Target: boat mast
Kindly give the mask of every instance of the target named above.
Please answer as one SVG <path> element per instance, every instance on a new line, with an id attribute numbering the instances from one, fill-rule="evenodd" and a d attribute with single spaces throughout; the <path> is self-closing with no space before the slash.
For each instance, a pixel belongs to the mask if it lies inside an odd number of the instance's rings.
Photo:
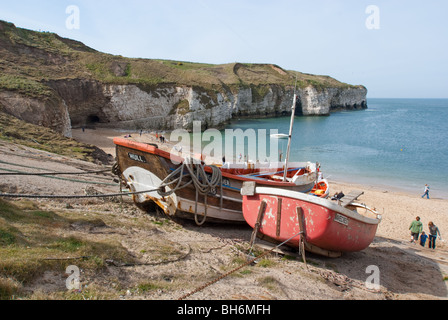
<path id="1" fill-rule="evenodd" d="M 297 74 L 296 76 L 296 82 L 294 90 L 294 96 L 293 101 L 291 118 L 289 135 L 288 142 L 287 152 L 286 157 L 284 171 L 284 177 L 283 181 L 285 182 L 287 181 L 287 177 L 289 162 L 290 154 L 292 139 L 293 129 L 295 117 L 295 113 L 297 100 L 296 88 L 297 90 Z"/>

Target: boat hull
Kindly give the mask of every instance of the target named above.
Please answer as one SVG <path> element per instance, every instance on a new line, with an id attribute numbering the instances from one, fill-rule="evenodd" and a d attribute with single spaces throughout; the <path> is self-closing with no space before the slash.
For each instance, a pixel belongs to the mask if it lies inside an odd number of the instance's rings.
<path id="1" fill-rule="evenodd" d="M 314 247 L 319 250 L 315 253 L 320 253 L 324 250 L 332 252 L 355 252 L 364 250 L 371 244 L 375 237 L 380 220 L 365 217 L 354 211 L 343 207 L 329 200 L 299 193 L 286 191 L 281 193 L 269 188 L 256 188 L 256 193 L 252 196 L 243 196 L 243 214 L 247 223 L 252 227 L 256 227 L 262 202 L 266 202 L 266 210 L 260 221 L 259 233 L 280 243 L 292 239 L 286 244 L 299 249 L 302 239 L 310 250 Z"/>
<path id="2" fill-rule="evenodd" d="M 306 180 L 299 185 L 289 182 L 269 181 L 259 178 L 231 174 L 221 169 L 223 181 L 222 196 L 220 190 L 215 190 L 206 197 L 200 196 L 196 203 L 196 191 L 193 185 L 179 190 L 172 195 L 163 197 L 159 195 L 157 191 L 164 179 L 179 167 L 183 159 L 159 149 L 155 146 L 135 142 L 119 138 L 115 138 L 114 142 L 116 146 L 117 162 L 123 182 L 134 192 L 140 192 L 150 190 L 155 191 L 134 195 L 134 202 L 140 207 L 144 207 L 149 203 L 154 203 L 162 209 L 168 216 L 187 217 L 201 220 L 205 218 L 218 222 L 232 222 L 245 223 L 242 211 L 242 202 L 241 189 L 245 181 L 256 181 L 257 184 L 274 188 L 289 189 L 299 192 L 308 192 L 313 188 L 317 175 L 299 177 Z M 206 171 L 211 168 L 205 168 Z M 207 173 L 211 173 L 211 169 Z"/>

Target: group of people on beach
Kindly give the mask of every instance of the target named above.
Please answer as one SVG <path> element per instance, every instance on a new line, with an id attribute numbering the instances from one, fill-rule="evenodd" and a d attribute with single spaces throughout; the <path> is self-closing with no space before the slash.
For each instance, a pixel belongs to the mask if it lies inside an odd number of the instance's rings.
<path id="1" fill-rule="evenodd" d="M 436 241 L 438 235 L 440 240 L 442 239 L 440 232 L 437 226 L 431 221 L 428 224 L 429 232 L 428 236 L 423 230 L 423 224 L 420 220 L 420 217 L 416 217 L 416 218 L 411 224 L 409 228 L 411 232 L 411 240 L 410 242 L 415 244 L 420 238 L 420 245 L 424 247 L 429 238 L 429 248 L 434 249 L 436 248 Z"/>
<path id="2" fill-rule="evenodd" d="M 159 143 L 165 143 L 166 141 L 166 137 L 164 135 L 160 134 L 157 131 L 156 134 L 156 140 L 159 141 L 161 142 Z"/>

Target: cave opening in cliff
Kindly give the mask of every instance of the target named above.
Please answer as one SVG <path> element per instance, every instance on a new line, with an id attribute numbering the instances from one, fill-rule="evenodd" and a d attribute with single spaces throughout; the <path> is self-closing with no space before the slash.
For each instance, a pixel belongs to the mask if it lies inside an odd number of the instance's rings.
<path id="1" fill-rule="evenodd" d="M 100 118 L 96 115 L 89 115 L 87 118 L 87 124 L 95 124 L 100 122 Z"/>
<path id="2" fill-rule="evenodd" d="M 295 115 L 296 116 L 303 116 L 303 109 L 301 99 L 298 99 L 296 104 Z"/>

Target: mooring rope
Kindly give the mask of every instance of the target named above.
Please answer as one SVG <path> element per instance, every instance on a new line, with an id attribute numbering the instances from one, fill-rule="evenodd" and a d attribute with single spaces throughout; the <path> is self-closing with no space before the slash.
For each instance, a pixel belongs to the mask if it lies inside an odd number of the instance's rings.
<path id="1" fill-rule="evenodd" d="M 33 173 L 29 173 L 29 175 L 34 175 L 51 174 L 55 175 L 56 174 L 62 175 L 63 174 L 77 175 L 88 174 L 96 174 L 110 172 L 111 169 L 105 169 L 103 170 L 94 171 L 74 172 L 70 172 L 72 173 L 67 172 L 63 172 L 57 173 L 59 172 L 39 173 L 37 174 Z M 31 166 L 23 165 L 15 163 L 8 162 L 0 160 L 0 163 L 3 164 L 25 168 L 41 170 L 47 170 L 47 169 Z M 0 173 L 0 175 L 7 175 L 9 174 L 4 174 Z"/>
<path id="2" fill-rule="evenodd" d="M 220 186 L 220 207 L 222 210 L 223 204 L 222 174 L 219 168 L 215 166 L 208 166 L 213 170 L 210 179 L 205 170 L 205 165 L 191 158 L 186 158 L 179 167 L 164 179 L 160 186 L 158 193 L 163 197 L 167 197 L 175 193 L 180 190 L 193 184 L 196 190 L 195 213 L 195 223 L 200 226 L 206 222 L 207 216 L 207 203 L 208 195 L 217 193 L 216 188 Z M 198 209 L 199 195 L 204 196 L 204 218 L 200 222 L 198 216 Z M 183 178 L 190 178 L 190 180 L 182 185 Z M 176 185 L 168 191 L 161 191 L 173 185 Z"/>
<path id="3" fill-rule="evenodd" d="M 195 223 L 200 226 L 204 224 L 207 219 L 208 207 L 207 203 L 209 194 L 216 194 L 218 186 L 220 189 L 220 209 L 223 209 L 223 201 L 222 174 L 219 168 L 215 166 L 209 166 L 212 171 L 210 178 L 205 171 L 205 165 L 191 158 L 186 158 L 182 165 L 169 175 L 167 176 L 158 189 L 127 193 L 121 193 L 79 196 L 73 195 L 34 195 L 20 194 L 0 193 L 0 197 L 7 198 L 49 199 L 72 199 L 95 198 L 107 198 L 125 195 L 136 195 L 145 193 L 158 192 L 160 196 L 167 197 L 182 189 L 187 187 L 193 184 L 196 192 L 195 211 Z M 52 177 L 56 175 L 72 175 L 95 174 L 108 172 L 108 170 L 81 172 L 60 172 L 32 173 L 0 168 L 0 171 L 8 171 L 8 173 L 0 173 L 0 176 L 39 176 L 47 178 L 92 184 L 105 185 L 117 185 L 117 184 L 94 182 L 57 177 Z M 198 216 L 198 209 L 199 195 L 204 196 L 204 218 L 200 222 Z M 117 164 L 112 167 L 112 173 L 118 175 L 121 173 Z M 176 185 L 167 192 L 166 187 L 172 186 Z M 0 163 L 15 165 L 1 160 Z M 185 183 L 184 178 L 191 179 Z"/>
<path id="4" fill-rule="evenodd" d="M 109 172 L 110 172 L 110 169 L 106 170 L 96 171 L 76 172 L 51 172 L 35 173 L 23 172 L 21 171 L 8 169 L 0 168 L 0 170 L 6 171 L 10 171 L 11 172 L 4 173 L 0 173 L 0 176 L 36 176 L 57 175 L 78 175 L 97 174 Z"/>
<path id="5" fill-rule="evenodd" d="M 81 183 L 91 184 L 98 185 L 116 186 L 119 184 L 115 183 L 99 182 L 82 180 L 74 179 L 53 176 L 52 177 L 53 173 L 47 174 L 30 174 L 28 173 L 15 170 L 7 169 L 0 168 L 1 171 L 7 171 L 11 174 L 9 175 L 30 176 L 38 176 L 51 179 L 66 181 Z M 71 173 L 60 173 L 60 175 L 65 174 L 73 174 Z M 2 175 L 0 172 L 0 176 Z"/>
<path id="6" fill-rule="evenodd" d="M 87 195 L 82 196 L 80 195 L 36 195 L 18 194 L 0 193 L 0 198 L 14 198 L 35 199 L 73 199 L 96 198 L 105 198 L 116 197 L 126 195 L 136 195 L 145 193 L 149 193 L 154 192 L 159 190 L 154 188 L 153 190 L 149 190 L 136 192 L 120 193 L 109 194 Z"/>

